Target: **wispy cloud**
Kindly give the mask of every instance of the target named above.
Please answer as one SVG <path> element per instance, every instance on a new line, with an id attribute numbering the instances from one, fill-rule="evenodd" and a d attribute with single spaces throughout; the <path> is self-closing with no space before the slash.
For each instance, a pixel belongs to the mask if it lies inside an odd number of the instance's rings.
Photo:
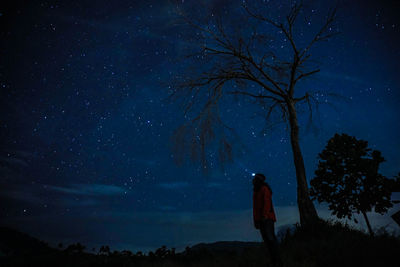
<path id="1" fill-rule="evenodd" d="M 35 192 L 31 192 L 23 189 L 20 190 L 16 189 L 4 191 L 0 191 L 0 196 L 3 197 L 19 201 L 27 202 L 31 204 L 33 203 L 36 204 L 43 204 L 44 202 Z"/>
<path id="2" fill-rule="evenodd" d="M 221 183 L 210 182 L 206 184 L 207 187 L 212 188 L 224 188 L 225 186 L 225 185 Z"/>
<path id="3" fill-rule="evenodd" d="M 191 186 L 200 187 L 210 188 L 217 189 L 223 189 L 227 186 L 225 184 L 216 182 L 198 183 L 193 183 L 178 181 L 173 181 L 171 182 L 166 182 L 157 184 L 157 186 L 158 186 L 165 189 L 179 189 L 186 188 Z"/>
<path id="4" fill-rule="evenodd" d="M 176 181 L 178 182 L 171 182 L 159 183 L 158 186 L 167 189 L 178 189 L 185 188 L 189 186 L 189 183 L 187 182 L 182 182 Z"/>
<path id="5" fill-rule="evenodd" d="M 118 195 L 123 194 L 126 190 L 123 188 L 118 186 L 101 184 L 72 184 L 71 186 L 65 187 L 48 185 L 47 188 L 59 192 L 69 194 L 83 195 L 90 196 L 107 196 Z"/>
<path id="6" fill-rule="evenodd" d="M 177 208 L 173 206 L 160 206 L 159 209 L 165 211 L 175 211 Z"/>
<path id="7" fill-rule="evenodd" d="M 342 73 L 337 73 L 325 71 L 323 72 L 321 72 L 320 75 L 329 79 L 331 79 L 345 81 L 364 86 L 370 86 L 371 84 L 371 83 L 362 79 L 358 77 L 349 75 Z"/>
<path id="8" fill-rule="evenodd" d="M 29 159 L 33 158 L 36 156 L 32 153 L 27 151 L 13 150 L 8 150 L 4 151 L 0 151 L 0 161 L 1 162 L 6 165 L 15 167 L 20 166 L 25 167 L 29 166 Z"/>

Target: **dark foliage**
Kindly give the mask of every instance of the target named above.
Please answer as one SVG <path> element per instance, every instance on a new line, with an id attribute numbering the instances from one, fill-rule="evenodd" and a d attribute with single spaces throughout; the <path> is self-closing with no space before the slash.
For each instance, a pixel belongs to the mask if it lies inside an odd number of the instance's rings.
<path id="1" fill-rule="evenodd" d="M 393 188 L 393 192 L 400 192 L 400 171 L 395 178 L 396 182 L 394 184 L 392 190 Z"/>
<path id="2" fill-rule="evenodd" d="M 383 229 L 374 236 L 370 236 L 345 224 L 331 221 L 327 222 L 322 220 L 320 222 L 309 227 L 301 227 L 298 225 L 295 231 L 285 236 L 281 243 L 281 256 L 284 260 L 285 266 L 308 266 L 319 266 L 323 267 L 338 266 L 399 266 L 397 257 L 400 246 L 400 239 L 392 234 Z"/>
<path id="3" fill-rule="evenodd" d="M 67 253 L 72 254 L 76 253 L 80 254 L 78 253 L 83 253 L 83 251 L 84 251 L 86 247 L 79 243 L 75 243 L 77 244 L 72 244 L 67 247 L 64 251 Z"/>
<path id="4" fill-rule="evenodd" d="M 344 134 L 335 134 L 328 142 L 325 148 L 319 155 L 319 161 L 318 168 L 315 172 L 315 178 L 310 181 L 311 189 L 309 194 L 320 202 L 327 202 L 332 213 L 339 218 L 353 218 L 353 213 L 361 213 L 364 217 L 371 234 L 372 232 L 366 213 L 372 211 L 383 214 L 392 206 L 391 195 L 396 184 L 399 184 L 400 179 L 389 179 L 379 173 L 379 164 L 385 161 L 380 151 L 368 148 L 368 142 L 363 140 L 358 140 L 354 137 Z"/>

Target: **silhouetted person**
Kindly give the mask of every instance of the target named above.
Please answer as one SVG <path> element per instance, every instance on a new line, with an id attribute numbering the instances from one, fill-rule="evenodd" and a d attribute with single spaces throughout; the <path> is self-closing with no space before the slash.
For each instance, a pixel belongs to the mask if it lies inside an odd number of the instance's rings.
<path id="1" fill-rule="evenodd" d="M 274 226 L 275 221 L 276 223 L 276 218 L 272 202 L 272 191 L 269 185 L 265 181 L 265 176 L 258 173 L 254 175 L 253 184 L 253 214 L 254 224 L 255 228 L 260 230 L 263 240 L 270 253 L 272 265 L 276 265 L 280 263 L 280 260 L 278 252 L 278 243 L 275 235 Z"/>

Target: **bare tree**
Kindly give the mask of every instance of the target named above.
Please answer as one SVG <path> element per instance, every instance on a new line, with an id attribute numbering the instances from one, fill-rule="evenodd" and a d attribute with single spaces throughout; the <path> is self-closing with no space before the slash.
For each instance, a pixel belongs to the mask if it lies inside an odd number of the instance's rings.
<path id="1" fill-rule="evenodd" d="M 221 22 L 221 18 L 216 18 L 213 23 L 209 23 L 204 26 L 182 15 L 185 20 L 202 39 L 199 43 L 200 51 L 190 56 L 202 59 L 204 64 L 195 66 L 202 71 L 181 77 L 172 90 L 171 97 L 186 95 L 184 102 L 185 114 L 192 109 L 195 103 L 204 103 L 199 113 L 187 123 L 176 130 L 173 136 L 176 155 L 182 155 L 190 149 L 192 159 L 200 159 L 206 169 L 207 161 L 206 146 L 216 138 L 216 126 L 222 129 L 233 129 L 223 123 L 219 114 L 218 105 L 223 96 L 230 95 L 239 96 L 252 99 L 261 106 L 263 115 L 267 121 L 271 119 L 271 114 L 277 110 L 281 115 L 281 119 L 289 124 L 290 136 L 297 181 L 297 199 L 301 224 L 313 223 L 318 217 L 315 207 L 310 199 L 304 163 L 299 143 L 299 126 L 296 107 L 299 103 L 307 104 L 312 117 L 313 104 L 318 105 L 318 98 L 310 91 L 298 96 L 295 91 L 299 82 L 321 71 L 311 63 L 311 50 L 317 42 L 326 41 L 336 33 L 332 28 L 336 13 L 335 9 L 330 11 L 324 22 L 308 42 L 300 47 L 297 43 L 294 32 L 294 26 L 304 8 L 301 4 L 292 4 L 284 22 L 277 22 L 273 19 L 258 13 L 244 4 L 243 9 L 247 17 L 241 28 L 245 30 L 245 36 L 240 32 L 228 28 Z M 258 26 L 269 27 L 281 33 L 282 41 L 289 43 L 290 49 L 290 56 L 279 56 L 270 45 L 271 38 L 266 31 L 260 31 Z M 219 157 L 222 162 L 232 159 L 232 145 L 225 134 L 221 134 L 219 145 Z M 204 93 L 203 97 L 199 96 Z"/>

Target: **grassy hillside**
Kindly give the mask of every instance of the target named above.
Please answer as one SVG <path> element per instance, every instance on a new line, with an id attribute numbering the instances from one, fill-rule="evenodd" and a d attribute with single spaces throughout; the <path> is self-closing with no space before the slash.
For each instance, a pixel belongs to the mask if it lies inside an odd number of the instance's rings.
<path id="1" fill-rule="evenodd" d="M 135 266 L 208 266 L 269 266 L 268 254 L 263 244 L 240 242 L 219 242 L 212 244 L 199 244 L 180 253 L 175 253 L 175 250 L 162 247 L 145 255 L 139 252 L 135 253 L 128 251 L 110 251 L 108 247 L 104 247 L 96 253 L 86 253 L 82 244 L 73 244 L 64 249 L 49 248 L 46 244 L 28 236 L 7 228 L 0 228 L 0 266 Z M 283 235 L 280 246 L 280 250 L 283 266 L 291 267 L 304 266 L 310 267 L 315 266 L 394 266 L 400 266 L 400 260 L 398 256 L 400 249 L 400 239 L 383 231 L 374 237 L 339 223 L 333 223 L 322 221 L 318 225 L 308 228 L 302 228 L 297 226 Z"/>

